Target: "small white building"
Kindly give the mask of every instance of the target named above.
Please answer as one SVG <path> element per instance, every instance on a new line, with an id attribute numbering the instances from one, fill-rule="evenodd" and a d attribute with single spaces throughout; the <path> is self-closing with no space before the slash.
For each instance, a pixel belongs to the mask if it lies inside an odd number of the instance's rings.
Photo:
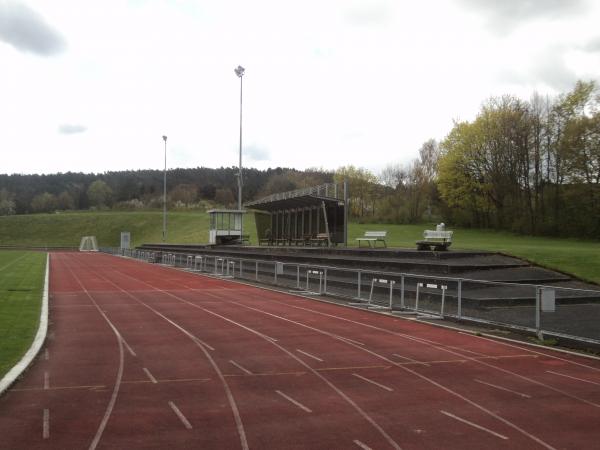
<path id="1" fill-rule="evenodd" d="M 242 245 L 243 239 L 243 215 L 247 212 L 244 210 L 213 209 L 208 211 L 210 220 L 209 233 L 209 244 L 215 245 L 230 244 L 238 243 Z"/>

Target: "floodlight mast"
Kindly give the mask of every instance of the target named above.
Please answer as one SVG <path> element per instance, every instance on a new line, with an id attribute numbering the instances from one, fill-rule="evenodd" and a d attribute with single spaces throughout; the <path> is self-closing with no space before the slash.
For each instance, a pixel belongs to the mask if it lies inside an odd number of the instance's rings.
<path id="1" fill-rule="evenodd" d="M 162 242 L 166 242 L 167 231 L 166 226 L 166 173 L 167 161 L 166 157 L 167 153 L 167 136 L 163 135 L 162 138 L 164 141 L 164 178 L 163 176 L 164 181 L 163 186 L 163 221 Z"/>
<path id="2" fill-rule="evenodd" d="M 234 69 L 235 74 L 239 77 L 240 81 L 240 120 L 239 143 L 239 162 L 238 185 L 238 210 L 242 211 L 242 101 L 243 85 L 242 81 L 245 70 L 241 65 Z"/>

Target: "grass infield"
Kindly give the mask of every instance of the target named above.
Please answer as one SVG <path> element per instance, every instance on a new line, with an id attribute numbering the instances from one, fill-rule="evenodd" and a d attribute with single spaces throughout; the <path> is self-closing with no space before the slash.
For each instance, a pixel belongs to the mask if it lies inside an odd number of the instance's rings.
<path id="1" fill-rule="evenodd" d="M 46 254 L 42 252 L 8 251 L 0 251 L 0 379 L 4 376 L 21 358 L 29 348 L 37 332 L 40 314 L 45 271 Z"/>

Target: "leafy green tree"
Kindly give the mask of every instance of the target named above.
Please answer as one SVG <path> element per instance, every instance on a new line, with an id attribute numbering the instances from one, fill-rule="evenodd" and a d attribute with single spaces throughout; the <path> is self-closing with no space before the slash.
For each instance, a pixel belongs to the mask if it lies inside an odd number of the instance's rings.
<path id="1" fill-rule="evenodd" d="M 107 183 L 102 180 L 96 180 L 90 184 L 87 191 L 87 195 L 91 205 L 100 208 L 102 208 L 110 205 L 112 198 L 112 190 Z"/>
<path id="2" fill-rule="evenodd" d="M 32 210 L 37 213 L 46 212 L 51 212 L 57 209 L 58 203 L 55 195 L 46 192 L 37 195 L 32 199 L 31 206 Z"/>

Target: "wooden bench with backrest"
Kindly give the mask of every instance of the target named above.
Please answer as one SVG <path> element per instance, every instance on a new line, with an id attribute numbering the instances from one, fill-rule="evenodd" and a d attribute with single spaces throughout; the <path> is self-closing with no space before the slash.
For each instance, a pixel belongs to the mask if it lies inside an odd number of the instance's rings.
<path id="1" fill-rule="evenodd" d="M 358 241 L 359 248 L 361 246 L 361 242 L 366 241 L 371 248 L 371 242 L 375 248 L 377 242 L 383 242 L 384 247 L 387 247 L 386 241 L 385 239 L 387 235 L 387 231 L 365 231 L 364 236 L 355 239 Z"/>
<path id="2" fill-rule="evenodd" d="M 328 245 L 329 241 L 329 235 L 326 233 L 319 233 L 311 237 L 309 241 L 310 245 L 317 245 L 319 246 L 323 244 Z"/>
<path id="3" fill-rule="evenodd" d="M 452 243 L 452 237 L 453 233 L 452 231 L 438 230 L 425 230 L 423 234 L 423 240 L 416 242 L 418 250 L 431 250 L 432 248 L 436 251 L 444 251 L 448 249 Z"/>

